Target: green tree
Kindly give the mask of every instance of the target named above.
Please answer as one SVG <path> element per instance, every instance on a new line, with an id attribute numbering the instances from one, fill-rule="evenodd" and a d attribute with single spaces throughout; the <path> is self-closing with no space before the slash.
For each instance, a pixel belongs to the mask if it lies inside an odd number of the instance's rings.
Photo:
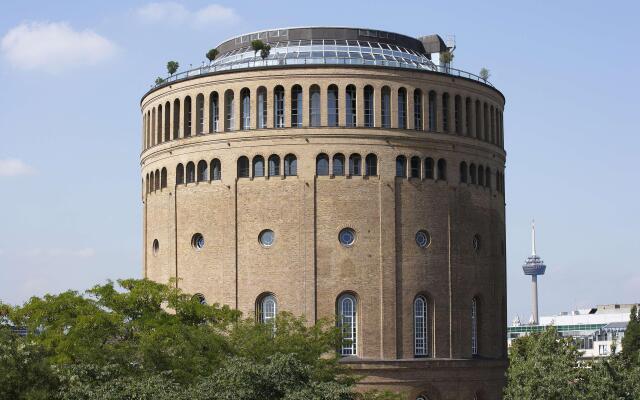
<path id="1" fill-rule="evenodd" d="M 260 51 L 260 55 L 263 60 L 264 60 L 269 56 L 271 48 L 271 46 L 267 44 L 268 45 L 264 45 Z"/>
<path id="2" fill-rule="evenodd" d="M 491 74 L 489 69 L 482 67 L 479 73 L 480 78 L 486 81 L 487 80 L 490 78 Z"/>
<path id="3" fill-rule="evenodd" d="M 210 49 L 206 54 L 206 58 L 211 62 L 216 58 L 219 53 L 217 48 L 212 48 L 214 49 Z"/>
<path id="4" fill-rule="evenodd" d="M 633 306 L 630 313 L 630 320 L 627 325 L 624 336 L 622 339 L 622 348 L 621 352 L 624 358 L 628 361 L 635 361 L 636 363 L 640 363 L 640 317 L 637 306 Z"/>
<path id="5" fill-rule="evenodd" d="M 254 51 L 254 56 L 265 47 L 265 43 L 261 40 L 252 40 L 251 42 L 251 46 Z"/>
<path id="6" fill-rule="evenodd" d="M 170 75 L 173 75 L 179 68 L 179 63 L 175 61 L 169 61 L 167 64 L 167 70 Z"/>
<path id="7" fill-rule="evenodd" d="M 447 51 L 441 52 L 440 55 L 440 61 L 445 64 L 449 64 L 453 61 L 454 57 L 454 54 L 448 50 Z"/>

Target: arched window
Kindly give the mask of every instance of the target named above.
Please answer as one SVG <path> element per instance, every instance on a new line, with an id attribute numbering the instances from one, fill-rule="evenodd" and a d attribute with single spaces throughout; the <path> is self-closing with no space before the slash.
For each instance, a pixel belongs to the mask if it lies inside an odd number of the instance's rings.
<path id="1" fill-rule="evenodd" d="M 438 180 L 447 180 L 446 160 L 442 159 L 439 159 L 437 165 L 437 174 Z"/>
<path id="2" fill-rule="evenodd" d="M 264 175 L 264 159 L 262 156 L 258 155 L 253 158 L 253 177 L 263 177 Z"/>
<path id="3" fill-rule="evenodd" d="M 338 153 L 333 156 L 333 175 L 336 176 L 344 176 L 345 172 L 345 157 L 342 153 Z"/>
<path id="4" fill-rule="evenodd" d="M 477 172 L 475 164 L 471 163 L 473 164 L 470 164 L 470 183 L 472 184 L 476 184 L 477 182 Z"/>
<path id="5" fill-rule="evenodd" d="M 329 175 L 329 158 L 327 154 L 322 153 L 317 156 L 316 161 L 316 175 L 320 176 L 324 176 Z"/>
<path id="6" fill-rule="evenodd" d="M 448 126 L 450 125 L 449 120 L 449 94 L 447 93 L 443 93 L 442 98 L 442 127 L 443 131 L 448 132 L 449 132 L 450 127 Z"/>
<path id="7" fill-rule="evenodd" d="M 157 109 L 153 108 L 151 114 L 151 133 L 152 141 L 153 145 L 157 144 L 156 141 L 156 110 Z"/>
<path id="8" fill-rule="evenodd" d="M 496 142 L 495 117 L 494 111 L 494 107 L 490 106 L 489 118 L 490 120 L 490 130 L 491 136 L 490 141 L 495 144 Z"/>
<path id="9" fill-rule="evenodd" d="M 200 182 L 205 182 L 209 180 L 208 173 L 208 165 L 206 161 L 202 160 L 198 162 L 197 167 L 197 181 Z"/>
<path id="10" fill-rule="evenodd" d="M 398 128 L 403 129 L 407 129 L 407 93 L 405 88 L 400 88 L 398 91 L 398 106 L 397 115 L 398 119 L 397 124 L 398 122 Z"/>
<path id="11" fill-rule="evenodd" d="M 169 141 L 170 139 L 170 135 L 171 131 L 170 126 L 170 116 L 171 112 L 170 105 L 171 103 L 167 101 L 165 104 L 164 113 L 164 141 Z"/>
<path id="12" fill-rule="evenodd" d="M 284 118 L 285 114 L 284 113 L 285 105 L 284 100 L 285 102 L 285 92 L 283 86 L 276 86 L 274 90 L 274 128 L 284 128 Z"/>
<path id="13" fill-rule="evenodd" d="M 475 105 L 475 120 L 476 118 L 475 125 L 475 137 L 481 140 L 483 136 L 481 118 L 482 118 L 481 109 L 481 104 L 479 100 L 476 100 Z"/>
<path id="14" fill-rule="evenodd" d="M 437 101 L 437 96 L 434 90 L 429 92 L 428 116 L 428 123 L 429 131 L 436 132 L 436 123 Z"/>
<path id="15" fill-rule="evenodd" d="M 376 176 L 378 175 L 377 170 L 377 166 L 378 162 L 377 157 L 376 155 L 371 153 L 372 154 L 368 154 L 365 158 L 365 175 L 368 176 Z"/>
<path id="16" fill-rule="evenodd" d="M 414 355 L 417 357 L 426 357 L 429 353 L 428 345 L 429 341 L 428 334 L 429 327 L 428 326 L 428 304 L 426 298 L 420 295 L 415 298 L 414 303 L 414 345 Z"/>
<path id="17" fill-rule="evenodd" d="M 247 87 L 241 90 L 241 129 L 246 130 L 250 129 L 251 119 L 251 102 L 250 91 Z"/>
<path id="18" fill-rule="evenodd" d="M 478 301 L 477 297 L 472 298 L 471 313 L 471 352 L 472 356 L 476 356 L 479 354 L 478 331 Z"/>
<path id="19" fill-rule="evenodd" d="M 358 154 L 352 154 L 349 158 L 349 175 L 354 176 L 359 176 L 362 174 L 361 169 L 361 156 Z"/>
<path id="20" fill-rule="evenodd" d="M 407 163 L 406 157 L 402 155 L 400 155 L 396 157 L 396 177 L 406 177 Z"/>
<path id="21" fill-rule="evenodd" d="M 221 164 L 219 159 L 213 159 L 211 162 L 211 168 L 210 166 L 211 173 L 210 177 L 212 181 L 215 180 L 221 180 Z"/>
<path id="22" fill-rule="evenodd" d="M 157 122 L 157 144 L 162 143 L 163 139 L 162 128 L 163 128 L 162 111 L 162 105 L 158 105 Z"/>
<path id="23" fill-rule="evenodd" d="M 161 188 L 166 188 L 167 186 L 167 172 L 166 168 L 162 168 L 161 173 Z"/>
<path id="24" fill-rule="evenodd" d="M 220 131 L 219 122 L 219 97 L 218 93 L 214 91 L 210 93 L 209 114 L 209 132 L 211 133 Z"/>
<path id="25" fill-rule="evenodd" d="M 275 319 L 277 314 L 277 302 L 275 298 L 272 294 L 267 294 L 262 296 L 258 299 L 257 306 L 258 310 L 258 321 L 263 324 L 271 323 L 275 323 Z"/>
<path id="26" fill-rule="evenodd" d="M 321 126 L 321 100 L 320 87 L 317 85 L 311 85 L 309 93 L 309 108 L 310 122 L 310 126 L 315 127 Z"/>
<path id="27" fill-rule="evenodd" d="M 145 193 L 148 194 L 150 193 L 150 177 L 148 173 L 146 174 L 146 178 L 144 181 L 144 186 L 145 184 L 144 190 L 145 188 Z"/>
<path id="28" fill-rule="evenodd" d="M 471 129 L 472 125 L 471 116 L 471 99 L 468 97 L 466 97 L 465 102 L 465 126 L 466 134 L 467 136 L 471 136 Z"/>
<path id="29" fill-rule="evenodd" d="M 383 128 L 391 128 L 391 100 L 390 87 L 384 86 L 381 91 L 381 123 Z"/>
<path id="30" fill-rule="evenodd" d="M 345 93 L 346 94 L 345 101 L 345 119 L 346 117 L 345 125 L 348 127 L 355 127 L 357 124 L 357 116 L 356 105 L 357 107 L 356 98 L 356 89 L 354 85 L 347 85 Z"/>
<path id="31" fill-rule="evenodd" d="M 196 175 L 195 172 L 195 165 L 193 162 L 189 162 L 186 167 L 186 183 L 191 183 L 195 182 Z"/>
<path id="32" fill-rule="evenodd" d="M 454 99 L 454 114 L 455 132 L 458 134 L 462 134 L 461 108 L 462 107 L 461 98 L 459 95 L 456 95 Z"/>
<path id="33" fill-rule="evenodd" d="M 184 100 L 184 124 L 183 129 L 184 137 L 191 137 L 192 117 L 192 104 L 191 97 L 187 96 Z"/>
<path id="34" fill-rule="evenodd" d="M 267 114 L 268 110 L 267 105 L 267 92 L 265 87 L 259 87 L 257 91 L 257 115 L 258 121 L 257 126 L 259 129 L 263 129 L 267 127 Z"/>
<path id="35" fill-rule="evenodd" d="M 155 183 L 154 190 L 159 190 L 160 188 L 160 172 L 161 171 L 157 170 L 155 172 Z"/>
<path id="36" fill-rule="evenodd" d="M 364 127 L 374 127 L 375 122 L 374 121 L 374 88 L 370 85 L 366 85 L 364 88 Z"/>
<path id="37" fill-rule="evenodd" d="M 291 92 L 291 127 L 302 127 L 303 121 L 303 96 L 302 89 L 300 85 L 293 85 Z"/>
<path id="38" fill-rule="evenodd" d="M 180 119 L 180 101 L 181 100 L 177 99 L 174 102 L 173 111 L 174 115 L 173 132 L 173 138 L 174 140 L 179 138 L 180 134 L 179 135 Z"/>
<path id="39" fill-rule="evenodd" d="M 241 156 L 237 161 L 237 174 L 238 178 L 248 178 L 250 175 L 249 159 L 245 156 Z"/>
<path id="40" fill-rule="evenodd" d="M 423 128 L 422 124 L 423 124 L 422 94 L 422 91 L 419 89 L 414 89 L 414 114 L 413 112 L 414 119 L 414 130 L 422 130 Z"/>
<path id="41" fill-rule="evenodd" d="M 268 159 L 268 175 L 271 176 L 279 176 L 280 174 L 280 160 L 279 156 L 274 154 L 275 155 L 271 155 Z"/>
<path id="42" fill-rule="evenodd" d="M 184 182 L 184 168 L 183 164 L 178 164 L 176 168 L 176 185 L 185 183 Z"/>
<path id="43" fill-rule="evenodd" d="M 337 127 L 338 125 L 339 106 L 338 99 L 338 87 L 332 84 L 328 87 L 327 96 L 328 126 L 333 127 Z"/>
<path id="44" fill-rule="evenodd" d="M 225 92 L 225 100 L 224 98 L 225 106 L 225 131 L 231 131 L 235 129 L 235 121 L 234 98 L 234 92 L 230 89 Z"/>
<path id="45" fill-rule="evenodd" d="M 196 118 L 197 122 L 196 129 L 196 135 L 200 135 L 204 133 L 204 94 L 198 94 L 196 98 Z"/>
<path id="46" fill-rule="evenodd" d="M 337 307 L 337 317 L 338 325 L 341 331 L 342 340 L 341 351 L 341 356 L 349 356 L 357 354 L 357 300 L 352 294 L 343 294 L 338 298 Z"/>
<path id="47" fill-rule="evenodd" d="M 434 179 L 434 162 L 432 158 L 426 158 L 424 167 L 425 167 L 424 173 L 425 175 L 425 179 Z"/>
<path id="48" fill-rule="evenodd" d="M 491 189 L 491 172 L 489 167 L 486 167 L 485 172 L 485 186 Z"/>
<path id="49" fill-rule="evenodd" d="M 478 183 L 480 186 L 484 186 L 484 169 L 482 165 L 479 165 L 478 168 Z"/>
<path id="50" fill-rule="evenodd" d="M 155 191 L 155 179 L 154 172 L 151 172 L 149 176 L 150 181 L 149 182 L 149 191 L 150 193 Z"/>
<path id="51" fill-rule="evenodd" d="M 483 136 L 483 140 L 488 141 L 486 142 L 490 141 L 490 133 L 489 126 L 490 122 L 489 113 L 489 108 L 487 103 L 483 103 L 483 115 L 484 119 Z"/>
<path id="52" fill-rule="evenodd" d="M 420 167 L 421 161 L 419 157 L 415 156 L 411 158 L 410 163 L 410 177 L 413 178 L 420 178 Z"/>
<path id="53" fill-rule="evenodd" d="M 467 183 L 468 177 L 468 168 L 466 162 L 464 162 L 464 161 L 460 163 L 460 182 L 463 183 Z"/>
<path id="54" fill-rule="evenodd" d="M 297 160 L 296 156 L 292 154 L 289 154 L 285 156 L 284 161 L 284 175 L 287 176 L 296 176 L 297 174 Z"/>

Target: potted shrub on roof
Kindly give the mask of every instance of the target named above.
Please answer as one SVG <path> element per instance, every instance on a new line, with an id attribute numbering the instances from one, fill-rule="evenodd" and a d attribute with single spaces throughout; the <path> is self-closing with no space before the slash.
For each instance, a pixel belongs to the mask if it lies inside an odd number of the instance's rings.
<path id="1" fill-rule="evenodd" d="M 261 40 L 254 40 L 252 41 L 251 42 L 251 46 L 254 51 L 254 56 L 257 55 L 258 51 L 260 51 L 265 47 L 265 43 Z"/>
<path id="2" fill-rule="evenodd" d="M 491 74 L 489 69 L 483 67 L 480 71 L 479 74 L 480 78 L 484 80 L 486 82 L 489 78 Z"/>
<path id="3" fill-rule="evenodd" d="M 210 49 L 206 54 L 206 58 L 209 60 L 210 64 L 216 58 L 219 53 L 217 48 L 212 48 L 214 49 Z"/>
<path id="4" fill-rule="evenodd" d="M 451 63 L 454 57 L 453 53 L 448 50 L 447 51 L 441 52 L 440 55 L 440 62 L 443 67 L 444 67 L 445 71 L 448 71 Z"/>
<path id="5" fill-rule="evenodd" d="M 167 64 L 167 69 L 168 73 L 172 76 L 178 69 L 179 67 L 179 63 L 175 61 L 169 61 Z"/>
<path id="6" fill-rule="evenodd" d="M 267 44 L 268 45 L 264 45 L 260 51 L 260 55 L 263 60 L 264 60 L 269 56 L 270 52 L 271 46 Z"/>

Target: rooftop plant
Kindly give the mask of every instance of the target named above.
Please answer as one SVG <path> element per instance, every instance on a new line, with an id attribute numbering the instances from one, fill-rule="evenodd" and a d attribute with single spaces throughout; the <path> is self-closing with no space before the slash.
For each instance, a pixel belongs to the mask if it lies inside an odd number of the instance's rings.
<path id="1" fill-rule="evenodd" d="M 179 63 L 175 61 L 169 61 L 167 64 L 167 70 L 170 75 L 172 75 L 177 71 L 179 67 Z"/>
<path id="2" fill-rule="evenodd" d="M 486 81 L 488 80 L 491 75 L 489 69 L 482 67 L 479 73 L 480 78 L 481 78 Z"/>
<path id="3" fill-rule="evenodd" d="M 214 49 L 210 49 L 206 54 L 206 58 L 211 62 L 218 56 L 219 52 L 217 48 L 212 48 Z"/>

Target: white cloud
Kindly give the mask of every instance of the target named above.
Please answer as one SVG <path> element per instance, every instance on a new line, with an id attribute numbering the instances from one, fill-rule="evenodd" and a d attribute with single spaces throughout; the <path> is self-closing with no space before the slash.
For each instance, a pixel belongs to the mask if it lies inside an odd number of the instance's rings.
<path id="1" fill-rule="evenodd" d="M 137 9 L 136 14 L 141 21 L 152 24 L 167 24 L 175 26 L 187 25 L 192 27 L 201 28 L 215 28 L 221 26 L 228 26 L 237 22 L 239 18 L 234 9 L 217 4 L 211 4 L 195 11 L 191 11 L 181 4 L 174 2 L 169 1 L 165 2 L 157 2 L 149 3 Z"/>
<path id="2" fill-rule="evenodd" d="M 31 22 L 21 24 L 8 31 L 2 38 L 0 45 L 3 55 L 15 68 L 29 70 L 43 70 L 49 72 L 58 72 L 74 68 L 94 65 L 109 59 L 116 53 L 116 45 L 107 39 L 90 30 L 76 31 L 65 22 Z"/>
<path id="3" fill-rule="evenodd" d="M 18 159 L 0 159 L 0 177 L 10 177 L 27 175 L 31 174 L 35 172 L 33 168 L 22 161 Z"/>

